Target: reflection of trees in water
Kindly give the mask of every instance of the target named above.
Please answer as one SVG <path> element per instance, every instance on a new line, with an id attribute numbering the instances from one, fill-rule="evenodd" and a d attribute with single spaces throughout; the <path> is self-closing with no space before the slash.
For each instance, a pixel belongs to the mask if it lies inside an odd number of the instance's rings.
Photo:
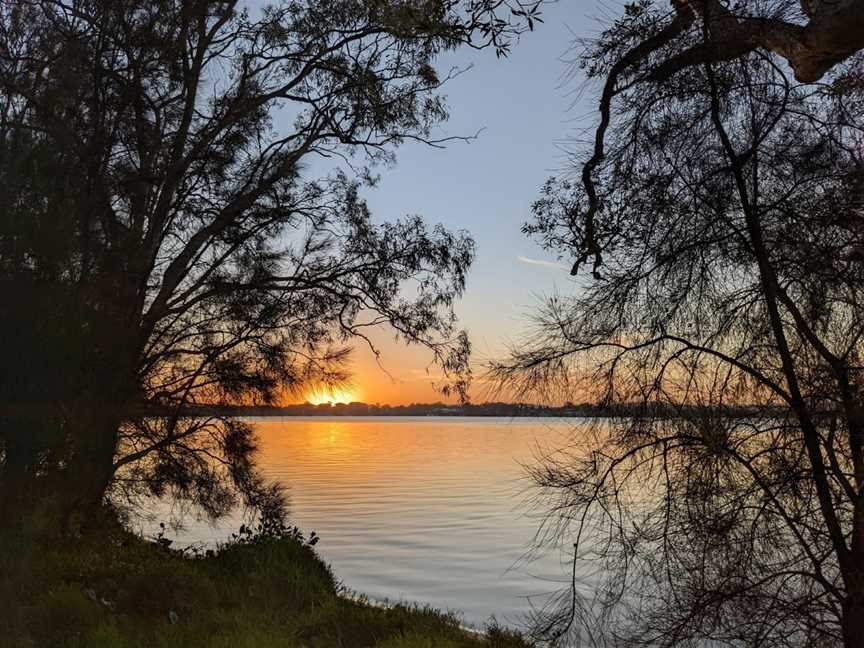
<path id="1" fill-rule="evenodd" d="M 596 264 L 575 297 L 554 295 L 540 307 L 534 334 L 491 371 L 501 383 L 523 395 L 563 398 L 590 395 L 604 403 L 643 407 L 564 452 L 547 456 L 531 470 L 550 512 L 541 540 L 577 543 L 576 572 L 592 558 L 602 584 L 594 601 L 565 590 L 537 618 L 538 634 L 551 638 L 578 631 L 600 644 L 630 641 L 652 646 L 697 644 L 705 640 L 741 646 L 857 646 L 864 632 L 864 461 L 861 381 L 864 287 L 861 148 L 864 70 L 858 57 L 829 71 L 820 84 L 799 85 L 773 55 L 746 47 L 729 60 L 708 56 L 660 79 L 649 77 L 653 67 L 713 40 L 711 19 L 695 20 L 673 34 L 662 31 L 668 20 L 650 9 L 635 8 L 586 49 L 582 60 L 590 75 L 610 80 L 602 103 L 607 112 L 580 184 L 551 179 L 535 207 L 535 219 L 526 229 L 557 254 Z"/>
<path id="2" fill-rule="evenodd" d="M 534 506 L 549 513 L 537 537 L 541 546 L 576 545 L 575 589 L 562 590 L 537 611 L 533 623 L 539 632 L 554 635 L 563 632 L 602 643 L 611 639 L 604 631 L 633 635 L 649 645 L 679 645 L 691 636 L 727 635 L 746 645 L 759 645 L 773 628 L 783 629 L 784 639 L 797 646 L 808 632 L 825 636 L 829 645 L 840 634 L 838 610 L 830 605 L 830 596 L 841 595 L 842 580 L 820 519 L 819 506 L 796 421 L 771 418 L 734 419 L 708 408 L 679 419 L 631 419 L 580 430 L 572 445 L 546 453 L 528 472 L 539 488 Z M 852 507 L 837 508 L 843 524 L 852 525 Z"/>

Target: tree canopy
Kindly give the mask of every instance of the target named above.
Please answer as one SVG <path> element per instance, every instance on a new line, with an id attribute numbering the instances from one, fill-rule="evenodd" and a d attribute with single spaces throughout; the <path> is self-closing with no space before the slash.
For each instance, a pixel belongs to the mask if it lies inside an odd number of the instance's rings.
<path id="1" fill-rule="evenodd" d="M 518 393 L 560 398 L 591 397 L 605 404 L 628 403 L 631 416 L 608 420 L 566 449 L 553 449 L 531 472 L 551 513 L 543 536 L 552 543 L 575 542 L 574 583 L 538 615 L 537 632 L 547 639 L 578 632 L 599 645 L 681 646 L 708 641 L 741 646 L 855 646 L 864 632 L 864 456 L 861 400 L 864 201 L 862 175 L 864 75 L 861 55 L 850 50 L 813 76 L 765 42 L 752 41 L 732 52 L 718 12 L 739 24 L 771 26 L 796 13 L 795 3 L 739 3 L 734 6 L 675 2 L 673 14 L 649 3 L 634 4 L 579 55 L 582 68 L 602 86 L 598 126 L 583 146 L 574 146 L 574 171 L 548 181 L 524 230 L 562 258 L 575 260 L 574 273 L 592 261 L 592 273 L 577 275 L 574 294 L 554 295 L 541 305 L 533 334 L 491 369 L 495 378 Z M 812 21 L 829 11 L 862 10 L 853 3 L 804 3 Z M 600 585 L 595 597 L 583 594 L 576 577 L 591 566 Z"/>
<path id="2" fill-rule="evenodd" d="M 240 492 L 249 505 L 279 510 L 279 498 L 253 471 L 254 436 L 249 426 L 233 419 L 184 417 L 187 403 L 272 402 L 317 383 L 334 384 L 344 379 L 348 340 L 366 340 L 369 327 L 386 324 L 402 342 L 426 346 L 460 395 L 469 381 L 467 337 L 457 328 L 451 305 L 463 289 L 474 246 L 468 234 L 429 226 L 417 216 L 380 224 L 360 196 L 379 163 L 392 161 L 396 146 L 409 139 L 436 145 L 434 129 L 448 114 L 439 91 L 450 75 L 435 68 L 438 55 L 456 47 L 492 48 L 503 55 L 536 14 L 536 3 L 438 0 L 403 2 L 353 0 L 285 1 L 252 8 L 236 1 L 20 0 L 0 8 L 0 173 L 2 177 L 0 247 L 4 308 L 0 321 L 7 354 L 0 377 L 4 402 L 0 432 L 4 493 L 27 498 L 46 489 L 79 504 L 101 500 L 109 486 L 114 497 L 166 492 L 194 501 L 214 516 L 226 510 Z"/>
<path id="3" fill-rule="evenodd" d="M 681 71 L 707 64 L 738 60 L 756 52 L 770 53 L 791 67 L 799 82 L 818 82 L 836 66 L 854 58 L 864 47 L 864 4 L 858 0 L 771 0 L 767 2 L 746 0 L 728 3 L 717 0 L 670 0 L 668 11 L 652 0 L 640 0 L 626 5 L 624 15 L 594 43 L 582 41 L 587 50 L 578 62 L 590 78 L 602 79 L 602 91 L 599 104 L 600 121 L 594 133 L 591 155 L 582 165 L 581 176 L 588 202 L 583 214 L 573 216 L 581 222 L 580 251 L 572 270 L 575 275 L 580 266 L 590 260 L 597 269 L 602 263 L 603 240 L 595 231 L 594 215 L 600 202 L 594 182 L 594 170 L 604 159 L 606 134 L 613 119 L 617 99 L 664 83 Z"/>

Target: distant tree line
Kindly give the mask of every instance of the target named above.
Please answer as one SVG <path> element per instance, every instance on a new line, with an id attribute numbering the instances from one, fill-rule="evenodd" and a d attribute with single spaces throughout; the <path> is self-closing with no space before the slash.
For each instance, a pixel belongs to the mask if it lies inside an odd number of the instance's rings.
<path id="1" fill-rule="evenodd" d="M 683 410 L 661 402 L 647 404 L 640 402 L 607 404 L 597 403 L 566 404 L 558 406 L 553 406 L 531 403 L 497 402 L 446 404 L 441 402 L 398 405 L 367 404 L 362 402 L 313 404 L 307 402 L 302 404 L 255 406 L 222 406 L 190 405 L 183 410 L 182 415 L 195 418 L 210 416 L 253 417 L 327 416 L 421 416 L 492 417 L 629 417 L 649 415 L 656 418 L 678 418 Z M 741 417 L 763 418 L 777 416 L 783 411 L 769 406 L 728 406 L 729 413 Z M 698 405 L 685 408 L 688 416 L 698 416 L 701 409 Z M 152 414 L 161 414 L 156 409 Z"/>

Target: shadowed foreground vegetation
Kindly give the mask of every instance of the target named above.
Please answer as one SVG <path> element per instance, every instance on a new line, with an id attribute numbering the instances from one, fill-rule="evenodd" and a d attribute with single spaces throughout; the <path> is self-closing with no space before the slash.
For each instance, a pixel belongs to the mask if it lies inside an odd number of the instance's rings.
<path id="1" fill-rule="evenodd" d="M 147 542 L 111 523 L 85 542 L 43 537 L 33 542 L 33 532 L 0 538 L 0 633 L 6 646 L 147 647 L 176 646 L 237 647 L 355 647 L 518 648 L 530 645 L 515 634 L 492 627 L 484 637 L 460 629 L 457 617 L 433 610 L 400 606 L 383 609 L 338 596 L 338 586 L 329 568 L 296 530 L 268 535 L 248 535 L 214 553 L 193 558 L 160 544 Z"/>

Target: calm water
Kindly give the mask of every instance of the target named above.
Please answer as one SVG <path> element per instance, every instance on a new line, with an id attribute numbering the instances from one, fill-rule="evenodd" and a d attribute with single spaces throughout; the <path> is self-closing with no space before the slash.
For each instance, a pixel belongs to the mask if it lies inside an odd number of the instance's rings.
<path id="1" fill-rule="evenodd" d="M 284 483 L 290 496 L 292 522 L 307 532 L 313 530 L 322 538 L 316 548 L 347 587 L 377 600 L 416 602 L 461 611 L 467 624 L 481 626 L 494 613 L 500 622 L 517 626 L 531 608 L 531 599 L 540 604 L 544 595 L 568 582 L 566 557 L 551 554 L 525 561 L 539 522 L 524 501 L 530 490 L 521 465 L 533 461 L 537 447 L 555 447 L 580 424 L 579 420 L 463 418 L 312 418 L 256 419 L 262 446 L 261 464 L 268 475 Z M 232 524 L 219 528 L 192 521 L 178 539 L 182 542 L 215 542 L 225 537 Z"/>

